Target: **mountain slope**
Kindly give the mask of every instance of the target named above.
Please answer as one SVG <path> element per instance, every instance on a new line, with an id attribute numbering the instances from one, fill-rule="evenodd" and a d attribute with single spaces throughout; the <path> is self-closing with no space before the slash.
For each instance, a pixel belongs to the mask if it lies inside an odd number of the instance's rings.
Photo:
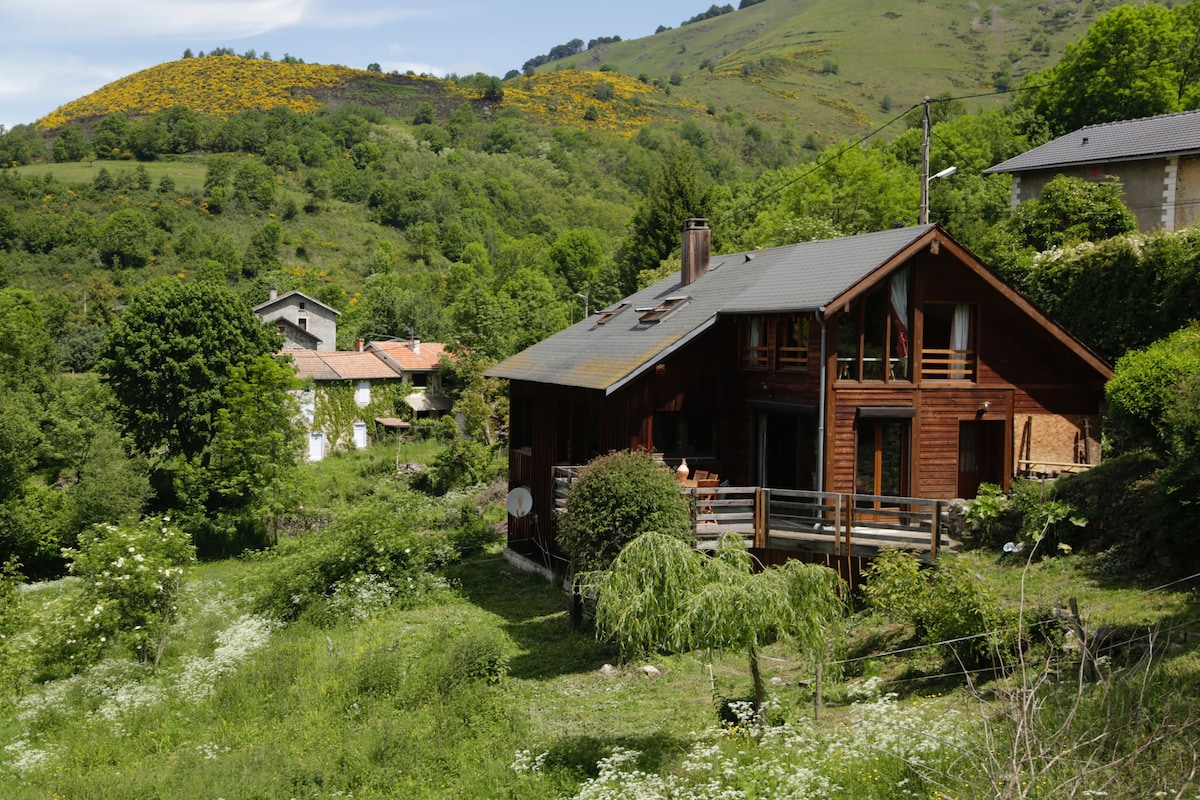
<path id="1" fill-rule="evenodd" d="M 553 124 L 631 132 L 661 114 L 680 119 L 718 110 L 742 111 L 762 122 L 782 125 L 826 141 L 866 131 L 929 95 L 990 95 L 1030 72 L 1046 68 L 1067 43 L 1079 38 L 1099 13 L 1120 3 L 1104 0 L 1078 5 L 1072 0 L 1000 0 L 981 9 L 979 4 L 904 0 L 766 0 L 756 5 L 639 39 L 605 44 L 541 66 L 535 74 L 504 82 L 505 99 L 493 105 L 518 108 L 528 116 Z M 410 116 L 421 102 L 431 102 L 442 118 L 463 101 L 480 99 L 480 89 L 423 76 L 373 73 L 343 67 L 273 62 L 228 55 L 173 61 L 127 76 L 60 108 L 38 122 L 38 128 L 55 130 L 72 121 L 89 122 L 115 111 L 137 116 L 178 105 L 220 116 L 283 105 L 300 112 L 355 103 L 378 107 L 390 116 Z M 577 70 L 582 74 L 565 77 L 562 70 Z"/>
<path id="2" fill-rule="evenodd" d="M 927 97 L 947 92 L 958 95 L 991 93 L 1051 64 L 1066 44 L 1079 38 L 1096 17 L 1119 2 L 1076 3 L 1072 0 L 1001 0 L 990 4 L 901 0 L 768 0 L 735 12 L 674 28 L 643 39 L 606 44 L 540 67 L 539 72 L 567 68 L 598 69 L 602 64 L 628 74 L 669 79 L 673 94 L 719 109 L 741 109 L 764 121 L 791 121 L 803 132 L 811 130 L 828 139 L 865 130 Z"/>

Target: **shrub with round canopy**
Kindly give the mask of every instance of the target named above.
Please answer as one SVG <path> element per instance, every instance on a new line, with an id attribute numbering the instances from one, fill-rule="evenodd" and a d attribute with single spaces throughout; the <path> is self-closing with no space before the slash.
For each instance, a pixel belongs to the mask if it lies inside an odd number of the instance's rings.
<path id="1" fill-rule="evenodd" d="M 558 539 L 563 550 L 574 558 L 579 567 L 593 570 L 606 568 L 625 544 L 642 533 L 653 532 L 690 541 L 693 534 L 693 525 L 687 500 L 682 496 L 674 473 L 645 452 L 618 451 L 596 458 L 585 466 L 568 491 L 565 512 L 558 526 Z"/>

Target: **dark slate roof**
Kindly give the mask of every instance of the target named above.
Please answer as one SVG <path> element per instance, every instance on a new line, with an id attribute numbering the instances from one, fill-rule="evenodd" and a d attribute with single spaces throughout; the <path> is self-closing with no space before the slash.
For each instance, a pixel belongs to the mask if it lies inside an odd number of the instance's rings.
<path id="1" fill-rule="evenodd" d="M 291 331 L 286 335 L 292 339 L 298 341 L 311 343 L 314 350 L 317 344 L 321 343 L 323 340 L 286 318 L 280 317 L 270 321 L 268 324 L 281 328 L 286 327 Z"/>
<path id="2" fill-rule="evenodd" d="M 1087 126 L 985 170 L 985 174 L 1010 173 L 1096 163 L 1108 163 L 1196 153 L 1200 153 L 1200 110 L 1181 113 Z"/>
<path id="3" fill-rule="evenodd" d="M 303 300 L 325 309 L 331 312 L 335 315 L 340 316 L 341 312 L 314 298 L 299 291 L 290 291 L 263 302 L 253 307 L 253 311 L 257 314 L 264 313 L 269 310 L 282 305 L 290 305 L 294 298 L 296 301 Z"/>
<path id="4" fill-rule="evenodd" d="M 624 299 L 625 307 L 601 325 L 602 311 L 490 368 L 485 374 L 492 377 L 600 389 L 610 394 L 712 326 L 720 314 L 776 313 L 821 310 L 935 227 L 926 225 L 710 258 L 709 271 L 686 287 L 681 285 L 678 273 Z M 687 298 L 653 322 L 642 322 L 641 317 L 670 298 Z"/>

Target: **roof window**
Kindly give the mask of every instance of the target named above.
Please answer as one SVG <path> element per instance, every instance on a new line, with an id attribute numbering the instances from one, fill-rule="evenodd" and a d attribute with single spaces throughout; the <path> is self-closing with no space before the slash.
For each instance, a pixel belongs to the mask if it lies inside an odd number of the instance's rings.
<path id="1" fill-rule="evenodd" d="M 647 323 L 660 321 L 680 307 L 684 305 L 691 298 L 688 296 L 672 296 L 664 299 L 660 305 L 651 309 L 637 309 L 640 311 L 644 311 L 639 318 L 640 322 Z"/>
<path id="2" fill-rule="evenodd" d="M 602 325 L 608 322 L 623 311 L 629 306 L 629 302 L 621 302 L 616 305 L 603 310 L 599 315 L 596 321 L 597 324 Z"/>

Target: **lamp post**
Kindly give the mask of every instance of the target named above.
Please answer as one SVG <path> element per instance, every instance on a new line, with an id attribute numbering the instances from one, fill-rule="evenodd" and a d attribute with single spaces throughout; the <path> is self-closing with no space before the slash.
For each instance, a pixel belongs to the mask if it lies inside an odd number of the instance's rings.
<path id="1" fill-rule="evenodd" d="M 929 185 L 932 180 L 948 177 L 957 172 L 957 166 L 950 166 L 932 175 L 925 177 L 923 181 L 922 196 L 922 203 L 920 215 L 920 224 L 927 224 L 929 221 Z"/>

